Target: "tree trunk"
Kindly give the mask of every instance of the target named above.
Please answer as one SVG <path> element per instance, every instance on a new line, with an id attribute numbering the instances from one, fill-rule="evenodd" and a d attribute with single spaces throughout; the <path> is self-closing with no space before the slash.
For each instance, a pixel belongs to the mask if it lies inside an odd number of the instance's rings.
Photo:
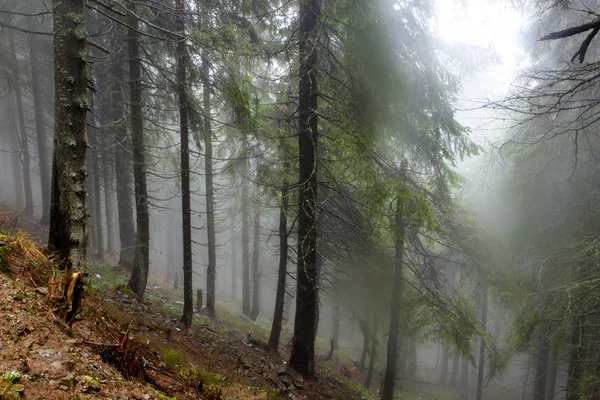
<path id="1" fill-rule="evenodd" d="M 314 372 L 314 351 L 316 327 L 317 287 L 318 276 L 316 258 L 317 233 L 316 229 L 317 217 L 317 171 L 318 125 L 317 111 L 318 105 L 317 71 L 317 40 L 316 35 L 320 6 L 318 0 L 309 0 L 300 2 L 299 9 L 299 74 L 300 78 L 299 91 L 299 195 L 298 218 L 298 253 L 296 310 L 290 366 L 305 376 L 312 376 Z"/>
<path id="2" fill-rule="evenodd" d="M 260 236 L 260 218 L 261 212 L 259 204 L 255 205 L 254 223 L 253 246 L 252 275 L 252 308 L 249 316 L 252 321 L 256 321 L 260 310 L 260 297 L 259 299 L 260 287 L 259 252 Z"/>
<path id="3" fill-rule="evenodd" d="M 546 400 L 554 400 L 556 388 L 556 384 L 558 372 L 558 360 L 552 359 L 549 366 L 548 371 L 548 375 L 546 391 Z"/>
<path id="4" fill-rule="evenodd" d="M 339 347 L 340 325 L 340 308 L 338 295 L 334 294 L 332 312 L 332 335 L 331 339 L 334 343 L 334 347 Z"/>
<path id="5" fill-rule="evenodd" d="M 579 316 L 575 318 L 572 329 L 570 340 L 570 351 L 568 371 L 566 392 L 567 390 L 566 400 L 579 400 L 578 388 L 579 380 L 583 377 L 584 369 L 584 361 L 586 357 L 587 346 L 587 342 L 585 338 L 585 316 Z"/>
<path id="6" fill-rule="evenodd" d="M 43 109 L 43 101 L 41 77 L 42 73 L 40 69 L 41 65 L 41 61 L 39 55 L 40 44 L 34 35 L 28 34 L 28 40 L 31 66 L 32 88 L 38 149 L 38 154 L 41 186 L 42 212 L 40 223 L 45 224 L 49 224 L 50 220 L 50 209 L 51 205 L 50 192 L 51 177 L 46 132 L 46 126 L 45 117 Z M 84 3 L 81 1 L 69 0 L 67 4 Z M 56 54 L 55 56 L 55 70 L 56 68 Z M 52 4 L 57 4 L 54 0 Z M 53 143 L 56 144 L 56 139 Z"/>
<path id="7" fill-rule="evenodd" d="M 89 237 L 88 244 L 88 254 L 95 254 L 97 249 L 98 241 L 96 226 L 97 225 L 95 210 L 96 209 L 95 205 L 97 198 L 94 192 L 95 188 L 93 180 L 94 168 L 92 163 L 91 150 L 88 148 L 86 152 L 86 167 L 87 175 L 86 179 L 87 205 L 88 214 L 87 219 Z"/>
<path id="8" fill-rule="evenodd" d="M 370 348 L 370 358 L 368 370 L 367 375 L 365 382 L 365 387 L 369 388 L 371 384 L 374 372 L 374 367 L 377 356 L 377 347 L 378 347 L 376 319 L 375 314 L 373 320 L 372 330 L 369 330 L 371 347 Z"/>
<path id="9" fill-rule="evenodd" d="M 366 358 L 369 350 L 369 344 L 368 329 L 365 324 L 364 328 L 360 330 L 363 334 L 363 344 L 360 361 L 359 364 L 359 369 L 364 372 L 366 362 Z"/>
<path id="10" fill-rule="evenodd" d="M 19 131 L 18 138 L 20 154 L 20 161 L 22 169 L 23 186 L 25 202 L 24 214 L 27 216 L 33 216 L 33 201 L 30 171 L 30 157 L 27 132 L 23 108 L 21 87 L 18 60 L 14 43 L 14 35 L 12 30 L 8 30 L 10 50 L 13 57 L 14 67 L 15 68 L 13 82 L 15 93 L 15 97 L 19 127 Z"/>
<path id="11" fill-rule="evenodd" d="M 112 147 L 112 141 L 109 140 L 106 147 L 103 152 L 102 161 L 102 170 L 104 193 L 105 214 L 106 224 L 107 247 L 106 248 L 107 253 L 112 253 L 115 251 L 114 236 L 114 220 L 113 197 L 113 180 L 114 172 L 112 169 L 112 161 L 110 151 Z M 110 138 L 110 134 L 106 136 Z"/>
<path id="12" fill-rule="evenodd" d="M 249 171 L 249 164 L 247 158 L 248 145 L 247 138 L 244 136 L 242 147 L 246 158 L 244 161 L 244 170 L 242 174 L 242 197 L 241 201 L 242 223 L 242 266 L 243 270 L 242 285 L 242 313 L 247 316 L 249 316 L 251 311 L 250 294 L 250 272 L 249 249 L 249 226 L 248 203 L 248 179 L 246 175 Z"/>
<path id="13" fill-rule="evenodd" d="M 525 376 L 522 393 L 522 397 L 521 395 L 522 400 L 526 400 L 528 396 L 528 391 L 529 379 L 531 370 L 532 358 L 532 354 L 530 353 L 528 357 L 526 374 Z M 573 399 L 571 400 L 575 400 L 577 399 Z"/>
<path id="14" fill-rule="evenodd" d="M 439 384 L 443 386 L 447 385 L 448 381 L 448 368 L 449 354 L 449 350 L 447 346 L 443 345 L 442 348 L 441 370 L 440 378 L 439 380 Z"/>
<path id="15" fill-rule="evenodd" d="M 482 400 L 483 380 L 484 376 L 485 356 L 485 342 L 482 340 L 480 340 L 479 358 L 478 369 L 477 385 L 476 400 Z M 488 304 L 487 297 L 487 292 L 484 292 L 483 296 L 482 315 L 481 322 L 482 326 L 482 330 L 486 330 L 487 324 L 487 308 Z"/>
<path id="16" fill-rule="evenodd" d="M 207 230 L 208 248 L 207 285 L 207 310 L 210 316 L 215 314 L 215 301 L 216 261 L 216 244 L 214 203 L 213 174 L 213 160 L 212 131 L 210 115 L 211 109 L 209 65 L 205 54 L 202 66 L 203 72 L 202 76 L 203 80 L 203 107 L 205 115 L 204 120 L 205 165 L 206 199 Z"/>
<path id="17" fill-rule="evenodd" d="M 285 158 L 284 163 L 284 178 L 281 189 L 281 197 L 279 223 L 279 240 L 280 244 L 279 259 L 278 275 L 274 314 L 268 346 L 272 350 L 277 351 L 280 339 L 281 330 L 283 321 L 287 268 L 288 246 L 287 217 L 289 200 L 288 195 L 288 186 L 286 178 L 289 167 L 288 162 Z"/>
<path id="18" fill-rule="evenodd" d="M 129 1 L 129 8 L 130 12 L 127 17 L 127 23 L 130 28 L 127 33 L 130 83 L 130 104 L 133 162 L 136 208 L 137 231 L 133 269 L 128 285 L 139 298 L 143 298 L 147 283 L 149 268 L 149 218 L 146 173 L 142 105 L 142 79 L 138 29 L 139 23 L 136 14 L 136 2 Z M 193 298 L 185 300 L 193 306 Z M 191 290 L 188 297 L 193 297 Z"/>
<path id="19" fill-rule="evenodd" d="M 193 291 L 191 217 L 190 184 L 189 143 L 189 128 L 188 121 L 189 103 L 188 94 L 186 88 L 187 79 L 186 62 L 186 42 L 183 40 L 179 40 L 176 45 L 177 67 L 177 91 L 179 104 L 180 124 L 181 156 L 182 213 L 183 255 L 184 293 L 184 305 L 182 321 L 185 326 L 190 326 L 193 316 Z M 184 20 L 185 8 L 185 4 L 184 0 L 176 0 L 177 17 L 176 22 L 176 27 L 177 31 L 184 35 L 185 33 L 185 24 Z"/>
<path id="20" fill-rule="evenodd" d="M 8 168 L 8 170 L 12 171 L 12 178 L 14 186 L 15 200 L 15 206 L 22 207 L 24 203 L 24 183 L 21 172 L 23 166 L 20 159 L 21 149 L 19 135 L 14 118 L 14 110 L 12 104 L 8 103 L 6 112 L 8 121 L 8 128 L 7 137 L 9 146 L 11 164 Z M 24 212 L 27 212 L 27 207 L 25 207 Z"/>
<path id="21" fill-rule="evenodd" d="M 62 257 L 65 270 L 61 279 L 57 281 L 51 280 L 48 287 L 57 288 L 52 296 L 60 302 L 58 312 L 62 321 L 69 324 L 80 309 L 81 272 L 72 273 L 72 270 L 81 268 L 86 262 L 87 218 L 85 184 L 86 175 L 85 156 L 87 146 L 86 135 L 86 115 L 88 108 L 86 90 L 89 79 L 87 68 L 87 32 L 85 24 L 85 0 L 53 0 L 53 34 L 55 65 L 55 121 L 52 193 L 52 203 L 50 215 L 50 225 L 49 248 L 59 251 Z M 75 291 L 69 290 L 70 283 L 74 284 Z"/>
<path id="22" fill-rule="evenodd" d="M 392 400 L 394 396 L 396 374 L 398 354 L 399 322 L 401 310 L 402 294 L 404 243 L 404 239 L 403 206 L 399 194 L 396 199 L 396 208 L 394 222 L 393 224 L 396 230 L 395 235 L 395 251 L 394 274 L 390 314 L 386 367 L 384 381 L 381 396 L 381 400 Z M 401 165 L 400 170 L 400 176 L 402 180 L 406 173 L 408 163 L 404 160 Z"/>
<path id="23" fill-rule="evenodd" d="M 102 206 L 101 197 L 100 169 L 99 166 L 98 147 L 97 132 L 95 126 L 97 126 L 96 120 L 91 113 L 89 114 L 90 125 L 94 127 L 88 127 L 89 152 L 91 169 L 90 173 L 91 183 L 93 186 L 93 204 L 94 208 L 91 211 L 94 215 L 92 227 L 95 231 L 95 235 L 97 240 L 96 245 L 96 257 L 100 260 L 102 260 L 104 256 L 104 241 L 103 228 L 101 213 Z M 93 99 L 91 102 L 93 109 Z"/>
<path id="24" fill-rule="evenodd" d="M 459 353 L 455 352 L 452 357 L 452 369 L 449 383 L 451 387 L 452 387 L 456 388 L 458 384 L 459 368 Z"/>
<path id="25" fill-rule="evenodd" d="M 238 273 L 237 272 L 237 245 L 236 240 L 237 236 L 236 231 L 236 222 L 234 217 L 232 221 L 231 232 L 231 258 L 230 262 L 231 272 L 231 296 L 233 301 L 236 302 L 239 298 L 237 284 Z"/>
<path id="26" fill-rule="evenodd" d="M 539 345 L 538 350 L 536 366 L 536 376 L 534 388 L 534 400 L 545 400 L 546 394 L 547 376 L 550 347 L 549 339 L 545 332 L 542 332 L 538 344 Z"/>
<path id="27" fill-rule="evenodd" d="M 461 366 L 459 382 L 459 389 L 461 389 L 462 396 L 463 400 L 466 400 L 466 396 L 468 392 L 467 387 L 468 389 L 468 377 L 469 361 L 466 357 L 462 356 L 461 357 Z"/>
<path id="28" fill-rule="evenodd" d="M 409 342 L 408 351 L 408 362 L 407 375 L 410 377 L 415 377 L 417 370 L 417 345 L 418 343 L 416 338 L 413 336 Z"/>

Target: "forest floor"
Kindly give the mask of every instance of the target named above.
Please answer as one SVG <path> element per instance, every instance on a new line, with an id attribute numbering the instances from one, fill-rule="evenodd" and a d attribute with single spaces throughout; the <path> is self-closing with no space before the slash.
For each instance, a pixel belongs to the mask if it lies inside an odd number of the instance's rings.
<path id="1" fill-rule="evenodd" d="M 279 353 L 268 351 L 266 345 L 268 330 L 229 310 L 226 304 L 218 304 L 216 318 L 209 318 L 202 309 L 195 312 L 192 326 L 186 329 L 178 322 L 182 312 L 182 293 L 151 279 L 144 300 L 139 303 L 126 286 L 126 272 L 108 265 L 106 261 L 88 264 L 83 311 L 70 329 L 64 326 L 56 319 L 46 298 L 48 277 L 53 273 L 50 255 L 40 247 L 47 235 L 47 228 L 13 212 L 0 212 L 0 400 L 25 399 L 186 399 L 374 399 L 377 394 L 369 392 L 356 382 L 363 379 L 363 373 L 354 372 L 352 361 L 340 351 L 329 362 L 318 356 L 316 379 L 304 379 L 285 365 L 290 353 L 289 334 L 284 332 Z M 455 395 L 436 386 L 417 382 L 405 383 L 397 398 L 451 400 Z"/>

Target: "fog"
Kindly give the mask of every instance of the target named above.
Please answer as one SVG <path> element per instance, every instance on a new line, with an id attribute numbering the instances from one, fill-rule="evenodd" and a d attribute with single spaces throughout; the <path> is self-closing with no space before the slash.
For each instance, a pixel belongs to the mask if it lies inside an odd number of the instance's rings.
<path id="1" fill-rule="evenodd" d="M 86 263 L 72 262 L 77 269 L 107 264 L 131 278 L 128 285 L 140 301 L 155 288 L 172 288 L 184 304 L 182 323 L 189 326 L 200 289 L 204 313 L 215 319 L 229 313 L 256 324 L 258 332 L 270 332 L 269 348 L 291 350 L 290 365 L 306 376 L 324 376 L 326 361 L 380 398 L 430 386 L 461 399 L 583 399 L 598 393 L 598 249 L 598 62 L 598 1 L 362 1 L 354 3 L 311 2 L 311 7 L 278 1 L 255 4 L 181 0 L 137 3 L 91 1 L 83 14 L 88 33 L 83 67 L 88 77 L 80 97 L 86 132 L 65 131 L 53 121 L 74 103 L 63 102 L 60 58 L 55 56 L 58 20 L 49 2 L 7 0 L 0 3 L 0 206 L 17 220 L 30 220 L 56 234 L 59 224 L 77 220 L 68 212 L 58 212 L 70 192 L 67 164 L 78 157 L 82 179 L 85 186 Z M 48 246 L 70 256 L 50 232 Z M 77 79 L 70 69 L 66 92 L 74 94 Z M 87 142 L 85 156 L 72 149 Z M 576 35 L 563 29 L 579 26 Z"/>

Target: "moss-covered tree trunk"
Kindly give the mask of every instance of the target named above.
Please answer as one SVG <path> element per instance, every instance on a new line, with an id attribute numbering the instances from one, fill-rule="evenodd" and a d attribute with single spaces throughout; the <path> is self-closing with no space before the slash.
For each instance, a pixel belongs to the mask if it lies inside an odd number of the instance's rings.
<path id="1" fill-rule="evenodd" d="M 42 77 L 40 53 L 40 48 L 41 44 L 35 35 L 28 35 L 28 39 L 31 69 L 31 79 L 34 109 L 40 176 L 41 189 L 42 209 L 41 224 L 50 224 L 51 202 L 51 180 L 50 167 L 47 142 L 46 129 L 46 120 L 44 112 L 41 76 Z M 65 6 L 66 7 L 76 2 L 69 0 Z M 81 0 L 77 3 L 87 3 Z M 56 53 L 55 55 L 55 69 L 56 67 Z M 37 30 L 34 26 L 31 30 Z M 56 0 L 52 3 L 56 5 Z M 56 51 L 56 41 L 54 41 L 55 46 Z M 58 100 L 55 96 L 55 102 Z M 56 144 L 56 139 L 53 143 Z M 54 130 L 57 131 L 55 126 Z"/>
<path id="2" fill-rule="evenodd" d="M 215 314 L 216 276 L 216 242 L 215 225 L 213 173 L 213 154 L 211 116 L 210 75 L 209 64 L 206 53 L 202 64 L 203 94 L 204 126 L 205 162 L 206 203 L 208 260 L 207 271 L 207 310 L 210 316 Z"/>
<path id="3" fill-rule="evenodd" d="M 129 69 L 130 85 L 130 109 L 134 180 L 136 209 L 137 231 L 133 269 L 128 285 L 141 299 L 146 288 L 149 270 L 149 217 L 146 172 L 142 104 L 142 71 L 139 44 L 139 22 L 136 14 L 136 2 L 129 2 L 128 6 L 130 11 L 127 17 L 127 23 L 130 28 L 127 36 L 128 44 Z"/>
<path id="4" fill-rule="evenodd" d="M 187 84 L 186 57 L 185 41 L 179 40 L 176 46 L 176 69 L 177 89 L 180 123 L 180 143 L 182 202 L 183 268 L 184 286 L 184 306 L 182 318 L 183 324 L 187 326 L 191 324 L 193 316 L 193 285 L 191 219 L 190 184 L 189 139 L 189 100 L 186 88 Z M 180 34 L 185 35 L 185 24 L 184 20 L 185 8 L 184 0 L 176 0 L 176 8 L 177 12 L 176 25 L 176 29 Z"/>
<path id="5" fill-rule="evenodd" d="M 14 41 L 14 33 L 10 30 L 8 30 L 10 51 L 13 58 L 14 67 L 13 80 L 13 88 L 15 92 L 15 101 L 16 101 L 19 130 L 18 140 L 19 144 L 21 169 L 23 182 L 23 190 L 25 205 L 24 214 L 28 216 L 33 216 L 33 201 L 30 172 L 30 158 L 27 131 L 23 107 L 21 86 L 19 73 L 20 69 L 16 52 Z"/>
<path id="6" fill-rule="evenodd" d="M 101 261 L 104 256 L 104 236 L 102 218 L 101 174 L 100 169 L 98 142 L 97 136 L 99 131 L 96 129 L 97 123 L 93 115 L 88 114 L 89 124 L 87 133 L 89 144 L 88 154 L 89 160 L 88 165 L 92 167 L 88 171 L 91 188 L 90 197 L 93 197 L 93 207 L 90 211 L 93 216 L 93 223 L 90 228 L 94 230 L 96 239 L 95 256 Z"/>
<path id="7" fill-rule="evenodd" d="M 79 310 L 79 296 L 68 296 L 72 285 L 71 293 L 76 293 L 81 277 L 79 272 L 73 273 L 73 269 L 80 269 L 85 262 L 87 237 L 86 180 L 85 156 L 87 147 L 86 132 L 86 114 L 89 108 L 86 90 L 89 79 L 87 68 L 87 56 L 86 45 L 88 37 L 85 22 L 86 0 L 54 0 L 53 5 L 54 27 L 53 27 L 55 79 L 55 100 L 54 147 L 49 247 L 60 252 L 64 262 L 65 270 L 62 278 L 57 285 L 48 285 L 55 288 L 52 297 L 59 300 L 58 313 L 64 322 L 69 323 Z"/>
<path id="8" fill-rule="evenodd" d="M 299 122 L 298 140 L 299 144 L 299 184 L 298 221 L 298 251 L 296 311 L 291 355 L 289 365 L 305 376 L 314 376 L 315 368 L 314 362 L 317 315 L 318 278 L 317 263 L 317 188 L 318 114 L 317 59 L 317 28 L 321 5 L 317 0 L 306 0 L 299 3 L 299 29 L 298 33 L 299 47 L 299 104 L 298 108 Z"/>

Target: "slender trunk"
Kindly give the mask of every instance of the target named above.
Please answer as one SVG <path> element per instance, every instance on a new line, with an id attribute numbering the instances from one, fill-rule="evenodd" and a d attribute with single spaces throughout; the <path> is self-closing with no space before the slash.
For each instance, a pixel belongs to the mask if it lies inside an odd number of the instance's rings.
<path id="1" fill-rule="evenodd" d="M 42 76 L 39 50 L 41 45 L 35 35 L 27 35 L 28 39 L 31 69 L 31 78 L 36 130 L 38 149 L 38 153 L 41 187 L 42 209 L 41 224 L 50 224 L 50 209 L 51 205 L 50 192 L 51 177 L 46 132 L 46 123 L 43 108 L 43 101 L 41 77 Z M 55 67 L 56 65 L 56 53 L 55 55 Z M 68 3 L 74 3 L 74 0 Z M 83 2 L 79 0 L 78 4 Z M 56 144 L 56 139 L 53 143 Z M 57 131 L 55 126 L 55 132 Z"/>
<path id="2" fill-rule="evenodd" d="M 374 323 L 370 331 L 370 341 L 371 345 L 370 350 L 370 358 L 368 370 L 367 375 L 365 382 L 365 388 L 369 388 L 371 384 L 374 372 L 374 368 L 377 355 L 378 340 L 377 339 L 377 327 L 375 323 Z M 373 318 L 373 322 L 376 322 L 376 318 Z"/>
<path id="3" fill-rule="evenodd" d="M 249 171 L 249 167 L 247 159 L 244 162 L 244 170 L 242 174 L 242 197 L 241 201 L 242 223 L 242 266 L 243 270 L 242 289 L 242 313 L 247 316 L 249 316 L 251 311 L 250 294 L 250 272 L 249 249 L 249 226 L 248 203 L 248 179 L 246 175 Z M 247 138 L 244 137 L 243 142 L 244 157 L 247 157 L 247 153 L 248 147 Z"/>
<path id="4" fill-rule="evenodd" d="M 12 154 L 10 154 L 11 164 L 9 168 L 12 172 L 12 177 L 14 186 L 15 200 L 15 206 L 22 207 L 24 203 L 24 191 L 23 193 L 24 184 L 21 172 L 22 168 L 22 164 L 20 160 L 21 148 L 15 122 L 13 115 L 12 105 L 9 105 L 7 110 L 8 116 L 8 133 L 7 138 L 10 145 L 10 150 Z M 24 211 L 28 211 L 26 206 Z"/>
<path id="5" fill-rule="evenodd" d="M 88 148 L 86 152 L 86 167 L 87 175 L 86 179 L 87 205 L 88 214 L 87 219 L 89 237 L 88 246 L 88 254 L 95 254 L 96 252 L 98 241 L 96 226 L 97 222 L 96 220 L 95 205 L 97 198 L 94 192 L 95 188 L 93 181 L 94 169 L 91 154 L 91 150 Z"/>
<path id="6" fill-rule="evenodd" d="M 210 315 L 214 315 L 215 311 L 215 300 L 216 260 L 216 245 L 215 224 L 214 203 L 213 174 L 213 160 L 212 131 L 210 115 L 211 109 L 209 65 L 205 54 L 202 66 L 203 72 L 203 107 L 205 115 L 204 120 L 205 165 L 206 196 L 207 224 L 208 254 L 207 279 L 207 310 Z"/>
<path id="7" fill-rule="evenodd" d="M 366 326 L 361 330 L 363 334 L 363 344 L 360 361 L 359 364 L 359 369 L 364 372 L 366 362 L 366 358 L 369 350 L 369 344 L 370 346 L 367 327 Z"/>
<path id="8" fill-rule="evenodd" d="M 557 378 L 558 372 L 558 360 L 552 358 L 549 368 L 547 383 L 546 392 L 546 400 L 554 400 L 555 395 Z"/>
<path id="9" fill-rule="evenodd" d="M 532 358 L 532 354 L 529 354 L 527 364 L 527 368 L 525 377 L 523 385 L 522 396 L 521 395 L 522 400 L 526 400 L 528 396 L 528 391 L 529 379 L 531 371 Z M 576 399 L 570 399 L 573 400 L 578 400 Z"/>
<path id="10" fill-rule="evenodd" d="M 339 347 L 340 325 L 340 308 L 339 301 L 338 297 L 334 294 L 332 313 L 332 335 L 331 339 L 334 343 L 334 347 Z"/>
<path id="11" fill-rule="evenodd" d="M 547 376 L 550 347 L 549 339 L 545 332 L 542 332 L 538 344 L 539 345 L 538 350 L 536 368 L 536 378 L 534 388 L 534 400 L 545 400 L 546 394 Z"/>
<path id="12" fill-rule="evenodd" d="M 416 375 L 417 369 L 417 341 L 413 336 L 409 342 L 408 353 L 408 365 L 407 374 L 409 377 L 413 377 Z"/>
<path id="13" fill-rule="evenodd" d="M 272 350 L 277 351 L 280 339 L 281 330 L 283 321 L 287 268 L 288 246 L 287 217 L 289 200 L 288 195 L 288 185 L 286 179 L 284 178 L 281 189 L 281 197 L 279 223 L 279 240 L 280 244 L 279 259 L 278 275 L 274 314 L 268 346 Z M 289 165 L 286 159 L 284 162 L 284 176 L 286 176 Z"/>
<path id="14" fill-rule="evenodd" d="M 111 140 L 107 144 L 107 148 L 104 149 L 102 160 L 102 170 L 104 193 L 105 214 L 106 224 L 107 247 L 106 248 L 107 253 L 112 253 L 115 251 L 114 236 L 114 221 L 113 196 L 113 175 L 111 155 L 110 156 Z"/>
<path id="15" fill-rule="evenodd" d="M 381 400 L 393 400 L 395 384 L 398 354 L 399 322 L 401 309 L 402 295 L 403 267 L 404 245 L 404 239 L 403 206 L 399 194 L 396 199 L 396 208 L 394 222 L 395 230 L 395 252 L 394 273 L 390 314 L 389 332 L 388 338 L 386 368 L 381 396 Z M 404 178 L 407 168 L 407 162 L 403 160 L 400 170 L 400 177 Z"/>
<path id="16" fill-rule="evenodd" d="M 112 66 L 112 75 L 113 79 L 111 116 L 115 125 L 114 136 L 114 169 L 116 173 L 117 210 L 120 246 L 120 251 L 118 264 L 128 270 L 133 270 L 133 264 L 135 256 L 136 232 L 133 210 L 131 179 L 131 168 L 132 162 L 130 153 L 131 143 L 128 137 L 127 126 L 125 120 L 125 103 L 121 85 L 124 85 L 125 81 L 123 66 L 119 60 L 115 59 Z"/>
<path id="17" fill-rule="evenodd" d="M 260 300 L 259 296 L 260 288 L 259 252 L 260 236 L 260 219 L 261 211 L 259 205 L 255 205 L 254 223 L 253 246 L 252 275 L 252 306 L 249 318 L 255 322 L 259 314 Z"/>
<path id="18" fill-rule="evenodd" d="M 298 220 L 298 253 L 296 311 L 291 355 L 289 365 L 305 376 L 314 376 L 314 363 L 316 323 L 317 289 L 318 276 L 316 257 L 317 233 L 316 228 L 317 218 L 317 171 L 318 125 L 317 111 L 318 106 L 317 69 L 317 40 L 316 35 L 320 6 L 318 0 L 306 0 L 299 4 L 299 104 L 298 108 L 299 118 L 299 193 Z"/>
<path id="19" fill-rule="evenodd" d="M 127 22 L 130 28 L 127 35 L 128 46 L 130 85 L 130 104 L 133 162 L 136 208 L 137 231 L 135 253 L 132 273 L 128 285 L 139 297 L 143 298 L 147 283 L 149 268 L 149 218 L 146 173 L 142 105 L 142 75 L 138 33 L 139 23 L 136 14 L 136 2 L 129 1 L 130 12 L 127 17 Z M 193 305 L 193 299 L 186 298 L 187 303 Z"/>
<path id="20" fill-rule="evenodd" d="M 455 352 L 452 357 L 452 369 L 449 383 L 451 387 L 452 387 L 456 388 L 458 384 L 459 366 L 459 354 Z"/>
<path id="21" fill-rule="evenodd" d="M 231 231 L 231 266 L 231 296 L 233 301 L 236 302 L 239 298 L 237 284 L 238 273 L 237 272 L 237 245 L 236 241 L 237 235 L 235 229 L 236 225 L 235 217 L 232 222 Z"/>
<path id="22" fill-rule="evenodd" d="M 79 269 L 84 265 L 86 257 L 87 227 L 87 218 L 85 184 L 86 175 L 85 156 L 87 146 L 86 135 L 86 115 L 88 108 L 86 90 L 89 79 L 87 68 L 87 34 L 84 15 L 85 11 L 85 0 L 53 0 L 53 29 L 55 64 L 55 121 L 52 193 L 52 204 L 49 221 L 50 225 L 49 248 L 60 252 L 65 262 L 65 282 L 68 287 L 72 269 Z M 73 311 L 65 307 L 65 319 Z"/>
<path id="23" fill-rule="evenodd" d="M 566 400 L 579 400 L 578 387 L 579 381 L 583 378 L 584 370 L 584 361 L 586 357 L 587 345 L 585 338 L 585 317 L 581 316 L 577 316 L 574 321 L 571 333 L 570 342 L 570 352 L 566 392 L 567 390 Z"/>
<path id="24" fill-rule="evenodd" d="M 480 340 L 479 358 L 478 369 L 477 385 L 476 400 L 482 400 L 483 380 L 484 376 L 485 356 L 485 342 L 482 340 Z M 487 324 L 487 308 L 488 304 L 487 297 L 487 292 L 484 292 L 483 298 L 482 313 L 481 323 L 482 325 L 482 330 L 486 330 Z"/>
<path id="25" fill-rule="evenodd" d="M 89 152 L 91 169 L 90 173 L 91 183 L 93 186 L 93 205 L 94 207 L 91 212 L 94 215 L 92 227 L 95 231 L 96 243 L 96 257 L 102 261 L 104 254 L 104 241 L 103 228 L 101 213 L 102 206 L 101 197 L 100 169 L 99 167 L 98 146 L 97 133 L 95 128 L 89 127 L 87 131 L 89 143 Z M 90 112 L 90 123 L 93 127 L 97 125 L 94 117 Z M 93 102 L 91 102 L 92 106 L 93 108 Z"/>
<path id="26" fill-rule="evenodd" d="M 460 395 L 460 400 L 468 400 L 468 378 L 469 360 L 463 356 L 461 356 L 461 366 L 459 383 Z"/>
<path id="27" fill-rule="evenodd" d="M 22 96 L 19 71 L 20 67 L 18 63 L 14 41 L 14 33 L 10 30 L 8 31 L 9 39 L 10 51 L 13 57 L 14 67 L 13 87 L 15 91 L 15 97 L 19 127 L 19 133 L 17 137 L 20 144 L 19 148 L 20 152 L 20 161 L 22 169 L 23 186 L 25 202 L 24 214 L 31 217 L 33 213 L 33 201 L 30 172 L 30 157 L 27 132 L 22 101 Z M 10 118 L 14 121 L 12 112 Z M 19 182 L 15 184 L 21 184 Z"/>
<path id="28" fill-rule="evenodd" d="M 441 370 L 440 378 L 439 380 L 439 384 L 444 386 L 447 385 L 448 381 L 448 368 L 449 354 L 449 350 L 447 346 L 443 345 L 442 348 Z"/>
<path id="29" fill-rule="evenodd" d="M 187 79 L 186 62 L 186 42 L 183 40 L 179 40 L 176 45 L 177 67 L 177 91 L 179 104 L 180 126 L 181 154 L 182 211 L 183 257 L 184 291 L 184 306 L 182 318 L 183 324 L 187 326 L 191 324 L 193 316 L 193 290 L 192 257 L 191 218 L 190 185 L 189 139 L 189 128 L 188 121 L 189 103 L 188 94 L 186 88 Z M 176 22 L 176 30 L 182 34 L 185 34 L 185 24 L 184 20 L 185 8 L 185 0 L 176 0 L 177 17 Z"/>

